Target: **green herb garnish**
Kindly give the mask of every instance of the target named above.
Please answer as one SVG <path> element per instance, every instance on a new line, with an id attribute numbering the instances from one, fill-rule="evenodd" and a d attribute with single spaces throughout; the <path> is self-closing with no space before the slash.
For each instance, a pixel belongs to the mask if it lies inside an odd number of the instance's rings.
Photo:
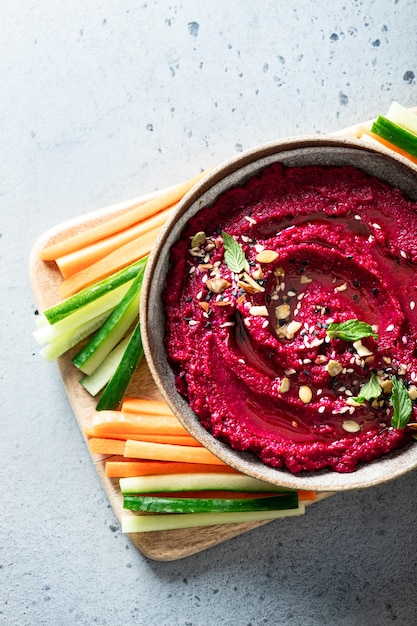
<path id="1" fill-rule="evenodd" d="M 392 379 L 392 390 L 391 403 L 393 407 L 393 415 L 391 421 L 391 425 L 396 429 L 403 430 L 408 423 L 412 410 L 412 402 L 408 394 L 407 388 L 405 387 L 404 383 L 393 376 Z"/>
<path id="2" fill-rule="evenodd" d="M 222 232 L 222 236 L 225 250 L 224 256 L 226 264 L 232 272 L 239 273 L 243 270 L 245 265 L 246 261 L 245 255 L 243 250 L 239 243 L 231 236 L 226 233 L 227 232 Z"/>
<path id="3" fill-rule="evenodd" d="M 377 340 L 378 336 L 373 330 L 370 324 L 356 319 L 352 319 L 341 323 L 332 322 L 327 329 L 327 334 L 331 339 L 338 338 L 347 341 L 351 341 L 353 342 L 370 336 Z"/>
<path id="4" fill-rule="evenodd" d="M 369 400 L 374 399 L 379 397 L 382 391 L 381 385 L 379 383 L 376 375 L 372 372 L 370 380 L 361 386 L 359 396 L 352 399 L 359 404 L 363 404 L 365 400 Z"/>

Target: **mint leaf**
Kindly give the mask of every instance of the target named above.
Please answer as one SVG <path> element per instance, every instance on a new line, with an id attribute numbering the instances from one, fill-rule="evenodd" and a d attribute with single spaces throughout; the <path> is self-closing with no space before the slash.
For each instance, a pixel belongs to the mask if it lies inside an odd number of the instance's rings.
<path id="1" fill-rule="evenodd" d="M 408 392 L 403 382 L 399 380 L 393 375 L 392 380 L 393 385 L 392 390 L 391 403 L 393 407 L 393 415 L 391 421 L 391 425 L 396 429 L 404 429 L 408 423 L 412 410 L 412 402 L 408 394 Z"/>
<path id="2" fill-rule="evenodd" d="M 378 335 L 373 331 L 371 325 L 357 319 L 353 319 L 340 323 L 332 322 L 327 329 L 327 334 L 331 339 L 338 338 L 347 341 L 351 341 L 353 342 L 369 336 L 370 336 L 377 340 Z"/>
<path id="3" fill-rule="evenodd" d="M 222 236 L 225 250 L 224 256 L 226 264 L 232 272 L 239 273 L 243 270 L 245 265 L 246 261 L 245 255 L 242 248 L 236 240 L 225 232 L 222 232 Z"/>
<path id="4" fill-rule="evenodd" d="M 353 399 L 358 403 L 363 404 L 364 401 L 374 399 L 379 397 L 382 391 L 382 389 L 375 374 L 376 373 L 372 373 L 369 381 L 361 386 L 359 396 Z"/>

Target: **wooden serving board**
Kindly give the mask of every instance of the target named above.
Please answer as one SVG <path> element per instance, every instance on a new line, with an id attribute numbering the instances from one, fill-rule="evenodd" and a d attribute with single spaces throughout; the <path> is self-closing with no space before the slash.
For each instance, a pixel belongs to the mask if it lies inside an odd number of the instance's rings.
<path id="1" fill-rule="evenodd" d="M 32 287 L 38 309 L 42 311 L 60 301 L 58 286 L 63 281 L 55 263 L 42 261 L 39 256 L 40 250 L 45 247 L 129 210 L 134 206 L 143 202 L 158 194 L 149 194 L 87 214 L 61 224 L 42 235 L 32 248 L 30 259 L 30 273 Z M 154 560 L 167 561 L 183 558 L 199 552 L 272 521 L 268 520 L 260 522 L 220 525 L 215 526 L 144 533 L 133 533 L 128 535 L 132 543 L 147 557 Z M 91 397 L 79 383 L 80 373 L 72 364 L 71 359 L 77 348 L 56 359 L 65 389 L 81 432 L 87 427 L 92 425 L 97 400 Z M 105 477 L 105 462 L 109 457 L 101 455 L 91 454 L 92 460 L 108 498 L 120 523 L 122 514 L 134 514 L 123 510 L 118 480 Z M 153 399 L 162 399 L 145 361 L 142 361 L 127 391 L 128 395 Z M 349 137 L 355 137 L 357 125 L 333 134 Z M 322 493 L 317 497 L 316 502 L 332 494 Z M 360 124 L 369 128 L 371 121 Z"/>

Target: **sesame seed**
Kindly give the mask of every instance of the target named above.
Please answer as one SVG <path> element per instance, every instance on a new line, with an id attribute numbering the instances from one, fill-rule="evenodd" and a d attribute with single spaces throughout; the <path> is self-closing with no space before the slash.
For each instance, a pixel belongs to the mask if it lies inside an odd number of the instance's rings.
<path id="1" fill-rule="evenodd" d="M 381 230 L 381 226 L 378 224 L 377 223 L 373 223 L 372 226 L 377 230 Z"/>
<path id="2" fill-rule="evenodd" d="M 415 308 L 415 301 L 410 301 L 410 305 L 409 305 L 411 310 L 413 311 Z"/>
<path id="3" fill-rule="evenodd" d="M 400 251 L 400 256 L 405 259 L 407 258 L 407 255 L 405 251 L 403 250 Z"/>
<path id="4" fill-rule="evenodd" d="M 361 220 L 361 216 L 357 214 L 354 216 L 355 221 L 356 220 Z"/>
<path id="5" fill-rule="evenodd" d="M 325 409 L 325 406 L 323 405 L 318 408 L 318 413 L 324 413 Z"/>
<path id="6" fill-rule="evenodd" d="M 392 324 L 388 325 L 386 328 L 386 332 L 390 332 L 394 330 L 394 325 Z"/>

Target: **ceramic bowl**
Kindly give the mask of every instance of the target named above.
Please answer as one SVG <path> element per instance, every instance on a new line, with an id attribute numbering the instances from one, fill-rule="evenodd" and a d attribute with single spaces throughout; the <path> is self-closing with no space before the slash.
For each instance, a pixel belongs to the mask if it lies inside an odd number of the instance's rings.
<path id="1" fill-rule="evenodd" d="M 269 467 L 249 453 L 235 451 L 225 444 L 217 440 L 204 429 L 184 398 L 176 390 L 173 373 L 168 363 L 163 341 L 165 324 L 162 294 L 169 265 L 170 248 L 179 237 L 188 219 L 195 214 L 205 205 L 213 203 L 217 196 L 232 186 L 239 185 L 268 165 L 278 161 L 290 166 L 321 165 L 350 165 L 358 167 L 400 189 L 412 200 L 417 200 L 417 169 L 401 157 L 397 158 L 383 148 L 375 148 L 355 140 L 332 138 L 303 137 L 289 140 L 273 142 L 258 147 L 229 160 L 213 170 L 184 197 L 163 229 L 149 259 L 144 280 L 141 305 L 141 324 L 145 353 L 152 375 L 164 398 L 185 428 L 204 446 L 228 464 L 253 477 L 289 488 L 331 492 L 364 488 L 394 479 L 417 467 L 417 443 L 411 443 L 400 450 L 378 460 L 362 465 L 353 473 L 339 473 L 328 470 L 293 475 L 286 470 Z"/>

